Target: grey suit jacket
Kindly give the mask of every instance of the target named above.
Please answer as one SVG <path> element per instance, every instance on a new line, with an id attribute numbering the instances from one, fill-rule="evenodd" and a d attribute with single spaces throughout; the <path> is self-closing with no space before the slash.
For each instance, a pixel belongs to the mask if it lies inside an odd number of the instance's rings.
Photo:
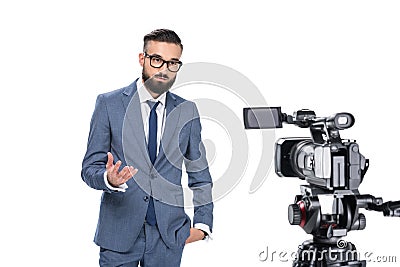
<path id="1" fill-rule="evenodd" d="M 194 214 L 193 223 L 204 223 L 212 229 L 213 215 L 213 206 L 211 193 L 212 181 L 206 160 L 204 147 L 201 140 L 201 126 L 197 109 L 195 104 L 169 92 L 166 97 L 166 116 L 164 133 L 161 141 L 159 153 L 153 167 L 149 158 L 143 127 L 139 100 L 135 81 L 127 87 L 104 94 L 98 96 L 91 122 L 88 140 L 87 151 L 83 159 L 81 177 L 92 188 L 104 191 L 101 198 L 100 212 L 94 241 L 99 246 L 116 251 L 127 251 L 135 241 L 143 225 L 148 205 L 148 197 L 150 193 L 154 198 L 154 204 L 159 231 L 164 242 L 169 248 L 183 247 L 190 232 L 191 221 L 184 211 L 184 196 L 181 184 L 182 170 L 182 164 L 185 163 L 189 186 L 193 193 Z M 104 175 L 107 158 L 107 152 L 112 152 L 115 161 L 122 160 L 122 166 L 131 165 L 138 169 L 138 173 L 127 182 L 128 188 L 125 192 L 117 192 L 109 189 L 104 182 Z"/>

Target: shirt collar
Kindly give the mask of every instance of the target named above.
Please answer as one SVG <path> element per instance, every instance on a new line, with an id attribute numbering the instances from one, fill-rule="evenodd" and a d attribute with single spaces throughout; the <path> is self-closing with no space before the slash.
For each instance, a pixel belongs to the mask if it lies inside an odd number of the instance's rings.
<path id="1" fill-rule="evenodd" d="M 139 98 L 140 103 L 144 103 L 149 100 L 155 102 L 159 101 L 163 106 L 165 106 L 166 98 L 166 92 L 165 92 L 162 94 L 156 99 L 154 99 L 145 87 L 141 78 L 139 78 L 136 83 L 137 87 L 137 90 Z"/>

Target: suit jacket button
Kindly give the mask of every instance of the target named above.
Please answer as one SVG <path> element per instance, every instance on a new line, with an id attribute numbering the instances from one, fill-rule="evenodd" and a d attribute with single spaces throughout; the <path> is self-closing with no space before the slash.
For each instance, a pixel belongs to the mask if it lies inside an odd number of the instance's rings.
<path id="1" fill-rule="evenodd" d="M 146 196 L 143 198 L 145 202 L 148 202 L 149 201 L 149 197 L 147 196 Z"/>

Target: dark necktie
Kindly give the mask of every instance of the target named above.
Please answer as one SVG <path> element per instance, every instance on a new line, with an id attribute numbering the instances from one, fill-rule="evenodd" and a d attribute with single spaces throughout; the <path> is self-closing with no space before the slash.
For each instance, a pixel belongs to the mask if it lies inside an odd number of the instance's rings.
<path id="1" fill-rule="evenodd" d="M 149 122 L 148 143 L 148 150 L 150 159 L 152 164 L 155 162 L 157 154 L 157 118 L 156 109 L 159 103 L 160 102 L 157 102 L 147 101 L 148 105 L 150 106 L 151 110 L 149 118 Z M 150 196 L 149 203 L 146 216 L 146 222 L 151 225 L 155 225 L 156 223 L 156 219 L 154 205 L 153 198 L 154 197 Z"/>

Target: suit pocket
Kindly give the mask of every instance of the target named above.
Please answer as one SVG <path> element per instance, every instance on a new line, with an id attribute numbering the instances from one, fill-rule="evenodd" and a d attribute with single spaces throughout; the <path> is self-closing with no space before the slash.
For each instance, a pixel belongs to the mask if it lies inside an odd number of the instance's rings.
<path id="1" fill-rule="evenodd" d="M 190 230 L 191 222 L 190 218 L 186 215 L 186 218 L 185 222 L 182 227 L 178 230 L 176 240 L 177 238 L 177 247 L 180 248 L 184 248 L 186 240 L 190 235 Z"/>

